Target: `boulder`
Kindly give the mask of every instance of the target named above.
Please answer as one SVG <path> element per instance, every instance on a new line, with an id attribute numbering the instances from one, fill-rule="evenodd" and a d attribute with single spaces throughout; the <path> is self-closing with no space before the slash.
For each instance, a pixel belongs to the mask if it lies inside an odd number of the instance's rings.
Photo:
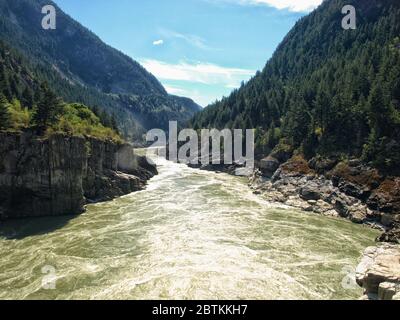
<path id="1" fill-rule="evenodd" d="M 290 145 L 286 144 L 278 144 L 274 149 L 271 154 L 271 156 L 277 159 L 281 163 L 283 163 L 289 160 L 293 154 L 293 149 Z"/>
<path id="2" fill-rule="evenodd" d="M 387 244 L 383 244 L 376 247 L 368 247 L 365 251 L 362 259 L 356 270 L 356 280 L 359 285 L 364 288 L 366 296 L 376 295 L 378 299 L 383 299 L 393 298 L 394 295 L 398 293 L 398 289 L 400 285 L 400 246 Z"/>
<path id="3" fill-rule="evenodd" d="M 385 226 L 390 228 L 394 226 L 395 224 L 399 224 L 400 222 L 400 214 L 396 214 L 384 213 L 381 217 L 381 223 Z"/>
<path id="4" fill-rule="evenodd" d="M 349 210 L 347 205 L 343 200 L 339 199 L 337 199 L 335 203 L 335 209 L 341 217 L 348 217 L 349 215 Z"/>
<path id="5" fill-rule="evenodd" d="M 327 174 L 332 180 L 335 186 L 339 187 L 340 191 L 350 196 L 355 197 L 361 200 L 366 201 L 371 194 L 372 191 L 378 187 L 384 179 L 377 170 L 360 164 L 359 160 L 354 160 L 349 163 L 341 162 L 335 166 L 336 167 Z"/>
<path id="6" fill-rule="evenodd" d="M 340 191 L 349 196 L 354 197 L 358 199 L 367 200 L 371 193 L 371 191 L 367 188 L 360 186 L 356 184 L 345 181 L 341 181 L 338 186 Z"/>
<path id="7" fill-rule="evenodd" d="M 354 223 L 361 224 L 365 221 L 367 217 L 366 213 L 366 209 L 361 207 L 355 207 L 357 208 L 352 208 L 349 212 L 349 216 L 351 221 Z"/>
<path id="8" fill-rule="evenodd" d="M 314 169 L 318 174 L 322 174 L 333 169 L 336 165 L 338 162 L 338 160 L 333 158 L 330 159 L 326 158 L 312 158 L 309 162 L 309 164 L 310 168 Z"/>
<path id="9" fill-rule="evenodd" d="M 278 181 L 281 177 L 282 173 L 282 169 L 280 167 L 274 174 L 271 178 L 271 181 L 274 182 Z"/>
<path id="10" fill-rule="evenodd" d="M 400 293 L 400 284 L 398 284 L 390 282 L 384 282 L 379 284 L 378 293 L 378 300 L 392 300 L 394 296 L 398 293 Z"/>
<path id="11" fill-rule="evenodd" d="M 268 177 L 272 177 L 273 175 L 279 167 L 280 166 L 280 162 L 275 158 L 271 156 L 269 156 L 259 161 L 259 168 L 263 176 Z"/>
<path id="12" fill-rule="evenodd" d="M 382 242 L 392 243 L 396 244 L 400 244 L 400 228 L 395 228 L 397 229 L 392 229 L 387 231 L 377 238 L 377 241 Z"/>
<path id="13" fill-rule="evenodd" d="M 294 156 L 289 160 L 283 164 L 281 166 L 282 171 L 285 175 L 295 177 L 300 177 L 315 176 L 315 171 L 310 168 L 307 161 L 305 160 L 303 156 L 299 155 L 295 155 L 297 156 Z"/>
<path id="14" fill-rule="evenodd" d="M 400 212 L 400 178 L 386 178 L 378 187 L 378 188 L 373 191 L 367 202 L 369 207 L 374 210 L 378 210 L 382 212 L 391 213 L 396 213 Z"/>
<path id="15" fill-rule="evenodd" d="M 303 200 L 310 201 L 308 200 L 313 200 L 317 201 L 321 199 L 321 195 L 319 190 L 316 187 L 308 185 L 309 186 L 302 187 L 300 190 L 300 196 Z"/>

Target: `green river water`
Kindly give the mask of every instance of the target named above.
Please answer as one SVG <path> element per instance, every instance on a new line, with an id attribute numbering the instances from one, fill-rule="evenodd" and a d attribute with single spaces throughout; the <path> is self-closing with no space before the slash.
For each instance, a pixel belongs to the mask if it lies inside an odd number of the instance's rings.
<path id="1" fill-rule="evenodd" d="M 0 299 L 355 299 L 360 297 L 362 291 L 355 286 L 343 286 L 344 279 L 350 277 L 363 250 L 372 243 L 378 232 L 345 221 L 278 207 L 251 193 L 245 179 L 191 169 L 185 166 L 157 159 L 160 173 L 150 181 L 147 189 L 106 203 L 89 205 L 86 214 L 73 218 L 69 217 L 30 219 L 6 222 L 0 225 Z"/>

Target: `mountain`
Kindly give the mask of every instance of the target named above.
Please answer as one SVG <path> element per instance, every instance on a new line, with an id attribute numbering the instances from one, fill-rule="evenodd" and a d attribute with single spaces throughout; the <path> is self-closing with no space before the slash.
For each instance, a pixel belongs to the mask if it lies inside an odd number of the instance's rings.
<path id="1" fill-rule="evenodd" d="M 27 60 L 14 49 L 12 49 L 0 41 L 0 130 L 8 132 L 29 132 L 47 136 L 57 133 L 79 136 L 88 136 L 99 139 L 120 142 L 121 140 L 115 119 L 111 116 L 97 108 L 91 108 L 79 103 L 66 104 L 53 92 L 49 88 L 47 84 L 38 80 L 37 74 L 31 69 Z"/>
<path id="2" fill-rule="evenodd" d="M 169 120 L 186 121 L 202 108 L 189 99 L 169 95 L 157 79 L 131 58 L 104 43 L 94 34 L 67 15 L 53 1 L 43 0 L 0 0 L 0 39 L 10 46 L 17 49 L 29 60 L 41 80 L 48 82 L 53 90 L 67 102 L 80 102 L 92 107 L 97 107 L 116 117 L 120 130 L 127 139 L 141 139 L 144 132 L 153 127 L 167 129 Z M 41 23 L 43 18 L 42 7 L 50 4 L 56 8 L 57 16 L 57 30 L 43 30 Z"/>
<path id="3" fill-rule="evenodd" d="M 345 158 L 358 157 L 381 169 L 399 173 L 400 149 L 400 2 L 396 0 L 326 0 L 312 13 L 298 21 L 279 46 L 263 70 L 259 72 L 247 83 L 227 97 L 209 106 L 192 120 L 192 125 L 196 128 L 210 127 L 223 128 L 256 128 L 257 157 L 264 157 L 272 151 L 288 150 L 302 153 L 308 158 L 317 156 L 326 157 L 332 156 Z M 344 17 L 341 11 L 345 5 L 352 5 L 356 8 L 357 26 L 356 30 L 344 30 L 341 25 Z"/>

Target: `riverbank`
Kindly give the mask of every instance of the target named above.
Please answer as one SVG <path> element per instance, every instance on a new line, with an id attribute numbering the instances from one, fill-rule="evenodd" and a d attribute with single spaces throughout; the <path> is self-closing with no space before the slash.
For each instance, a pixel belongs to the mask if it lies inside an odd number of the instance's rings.
<path id="1" fill-rule="evenodd" d="M 131 145 L 89 137 L 69 136 L 61 134 L 54 134 L 48 137 L 40 137 L 31 132 L 12 133 L 8 132 L 0 132 L 0 219 L 69 215 L 75 215 L 83 212 L 87 203 L 112 200 L 117 197 L 136 191 L 143 190 L 148 180 L 158 172 L 154 164 L 149 163 L 145 157 L 134 155 Z"/>
<path id="2" fill-rule="evenodd" d="M 6 221 L 0 225 L 0 250 L 5 263 L 0 266 L 0 299 L 172 299 L 207 300 L 211 299 L 300 300 L 356 300 L 363 294 L 359 286 L 343 286 L 343 282 L 357 265 L 360 254 L 365 248 L 374 244 L 378 231 L 338 219 L 333 219 L 272 204 L 253 194 L 247 184 L 247 179 L 193 169 L 162 159 L 152 158 L 160 173 L 149 181 L 146 190 L 137 192 L 106 202 L 88 205 L 85 213 L 65 222 L 64 217 L 53 217 Z M 53 266 L 57 277 L 56 290 L 46 290 L 41 287 L 44 266 Z"/>
<path id="3" fill-rule="evenodd" d="M 270 202 L 281 203 L 288 206 L 323 215 L 348 219 L 354 223 L 367 225 L 380 230 L 385 233 L 376 240 L 380 241 L 400 244 L 400 177 L 383 175 L 377 170 L 367 166 L 357 159 L 346 162 L 332 159 L 313 159 L 306 161 L 301 155 L 291 157 L 276 157 L 270 156 L 257 162 L 257 168 L 249 180 L 249 186 L 255 194 Z M 230 165 L 219 164 L 221 165 L 190 166 L 198 169 L 235 175 L 236 170 L 241 166 L 236 164 Z"/>
<path id="4" fill-rule="evenodd" d="M 367 248 L 364 253 L 360 263 L 356 270 L 356 280 L 358 285 L 364 289 L 364 293 L 363 300 L 400 300 L 400 246 L 386 243 L 383 243 L 376 246 Z"/>
<path id="5" fill-rule="evenodd" d="M 400 243 L 399 232 L 400 214 L 400 178 L 383 176 L 376 169 L 370 168 L 355 160 L 348 162 L 338 162 L 318 161 L 314 159 L 307 161 L 300 156 L 295 156 L 282 164 L 272 157 L 262 160 L 258 169 L 251 178 L 249 184 L 253 191 L 269 201 L 281 203 L 307 211 L 329 216 L 339 217 L 348 219 L 355 223 L 368 225 L 386 232 L 377 240 L 387 242 Z"/>
<path id="6" fill-rule="evenodd" d="M 357 160 L 345 162 L 329 159 L 313 159 L 307 162 L 302 156 L 296 156 L 283 160 L 270 156 L 258 162 L 258 168 L 250 178 L 249 186 L 254 193 L 269 202 L 282 204 L 321 215 L 347 219 L 356 224 L 363 224 L 382 231 L 384 233 L 376 238 L 377 245 L 366 249 L 357 270 L 356 280 L 358 285 L 363 288 L 364 292 L 362 299 L 373 300 L 400 300 L 400 178 L 381 175 L 377 170 L 366 166 Z M 199 169 L 234 174 L 237 166 L 233 165 L 225 166 L 204 166 Z"/>
<path id="7" fill-rule="evenodd" d="M 300 156 L 295 156 L 282 164 L 275 158 L 269 156 L 260 162 L 260 167 L 251 178 L 249 184 L 253 191 L 269 201 L 283 203 L 289 206 L 323 215 L 344 218 L 358 224 L 364 224 L 385 232 L 376 239 L 377 245 L 366 249 L 356 271 L 356 283 L 365 290 L 362 299 L 369 300 L 400 300 L 400 294 L 400 178 L 383 176 L 375 169 L 366 166 L 357 160 L 347 162 L 340 162 L 333 160 L 321 160 L 313 159 L 308 162 Z"/>

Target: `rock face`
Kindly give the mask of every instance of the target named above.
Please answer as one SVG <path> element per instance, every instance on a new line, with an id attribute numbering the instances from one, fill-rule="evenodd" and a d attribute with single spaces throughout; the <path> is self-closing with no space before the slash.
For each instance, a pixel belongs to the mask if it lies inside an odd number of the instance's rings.
<path id="1" fill-rule="evenodd" d="M 306 161 L 301 155 L 296 155 L 279 166 L 271 176 L 270 170 L 277 166 L 270 163 L 271 157 L 264 159 L 263 167 L 253 175 L 250 184 L 256 194 L 260 194 L 270 201 L 279 202 L 308 211 L 331 216 L 339 216 L 350 220 L 355 223 L 364 223 L 380 229 L 386 232 L 377 240 L 387 242 L 400 243 L 400 177 L 384 177 L 375 169 L 365 166 L 358 160 L 351 160 L 346 163 L 331 159 L 313 159 Z M 267 174 L 263 168 L 268 168 Z"/>
<path id="2" fill-rule="evenodd" d="M 279 161 L 275 158 L 271 156 L 268 156 L 268 157 L 261 160 L 259 164 L 260 170 L 265 177 L 272 177 L 272 176 L 276 171 L 279 167 L 280 165 Z"/>
<path id="3" fill-rule="evenodd" d="M 306 168 L 303 163 L 294 164 L 292 160 L 291 164 L 286 164 L 276 171 L 271 179 L 263 177 L 256 173 L 252 179 L 250 185 L 254 192 L 260 194 L 267 200 L 273 202 L 278 202 L 307 211 L 313 212 L 329 216 L 342 217 L 350 220 L 356 223 L 367 223 L 379 227 L 371 217 L 372 213 L 362 201 L 342 193 L 338 187 L 335 187 L 333 182 L 325 177 L 317 174 L 312 170 Z"/>
<path id="4" fill-rule="evenodd" d="M 395 243 L 400 244 L 400 228 L 396 228 L 387 231 L 378 238 L 377 240 L 381 242 Z"/>
<path id="5" fill-rule="evenodd" d="M 48 138 L 40 138 L 28 132 L 23 133 L 0 133 L 0 218 L 14 218 L 78 214 L 84 212 L 84 205 L 88 202 L 109 200 L 131 192 L 143 189 L 147 180 L 157 173 L 155 166 L 149 163 L 143 157 L 134 156 L 132 147 L 92 138 L 70 137 L 62 135 L 53 135 Z"/>
<path id="6" fill-rule="evenodd" d="M 368 201 L 369 206 L 378 209 L 383 212 L 396 212 L 400 213 L 400 178 L 398 177 L 386 178 L 372 193 Z"/>
<path id="7" fill-rule="evenodd" d="M 376 247 L 370 247 L 365 250 L 362 260 L 356 271 L 356 280 L 359 285 L 365 289 L 365 299 L 378 300 L 389 300 L 396 299 L 400 292 L 400 245 L 382 244 Z"/>

